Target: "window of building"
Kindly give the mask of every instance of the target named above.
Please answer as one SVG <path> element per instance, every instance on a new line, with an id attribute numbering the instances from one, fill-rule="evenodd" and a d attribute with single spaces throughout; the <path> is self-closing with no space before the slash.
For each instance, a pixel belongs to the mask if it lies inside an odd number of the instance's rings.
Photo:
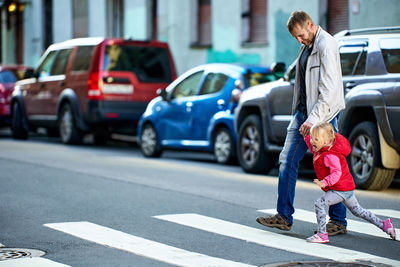
<path id="1" fill-rule="evenodd" d="M 155 0 L 152 0 L 150 9 L 151 11 L 151 32 L 151 36 L 150 36 L 152 40 L 157 40 L 158 38 L 158 25 L 157 2 L 159 1 Z"/>
<path id="2" fill-rule="evenodd" d="M 198 17 L 197 24 L 197 39 L 198 45 L 211 45 L 211 0 L 198 0 L 198 14 L 197 19 Z"/>
<path id="3" fill-rule="evenodd" d="M 73 0 L 73 37 L 75 38 L 88 37 L 88 0 Z"/>
<path id="4" fill-rule="evenodd" d="M 267 0 L 242 0 L 242 43 L 267 43 Z"/>

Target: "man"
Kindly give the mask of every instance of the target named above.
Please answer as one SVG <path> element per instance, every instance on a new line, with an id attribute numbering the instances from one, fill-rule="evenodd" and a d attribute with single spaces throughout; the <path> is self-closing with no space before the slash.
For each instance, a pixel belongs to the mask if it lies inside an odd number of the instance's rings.
<path id="1" fill-rule="evenodd" d="M 296 11 L 291 14 L 287 24 L 288 29 L 291 34 L 299 43 L 303 44 L 300 54 L 297 60 L 292 111 L 294 116 L 288 127 L 284 147 L 279 158 L 280 165 L 279 172 L 277 214 L 269 217 L 258 217 L 257 222 L 266 226 L 290 231 L 293 221 L 295 188 L 298 172 L 299 163 L 307 151 L 307 147 L 303 137 L 308 134 L 312 125 L 321 122 L 331 122 L 337 132 L 337 114 L 345 107 L 340 60 L 337 43 L 335 39 L 320 27 L 314 24 L 309 15 L 302 11 Z M 330 207 L 329 213 L 331 220 L 327 225 L 328 235 L 346 233 L 346 207 L 340 203 Z"/>

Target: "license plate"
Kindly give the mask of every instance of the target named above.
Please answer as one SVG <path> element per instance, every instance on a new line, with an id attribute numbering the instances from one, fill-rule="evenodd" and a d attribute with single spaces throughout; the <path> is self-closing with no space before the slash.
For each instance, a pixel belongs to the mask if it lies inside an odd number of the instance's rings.
<path id="1" fill-rule="evenodd" d="M 115 84 L 104 84 L 102 89 L 103 93 L 112 94 L 129 94 L 133 93 L 133 85 Z"/>

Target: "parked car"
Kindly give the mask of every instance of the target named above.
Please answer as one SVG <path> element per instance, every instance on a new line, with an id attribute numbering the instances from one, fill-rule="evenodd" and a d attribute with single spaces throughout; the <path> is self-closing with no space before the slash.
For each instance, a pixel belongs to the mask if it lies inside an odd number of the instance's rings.
<path id="1" fill-rule="evenodd" d="M 176 78 L 176 73 L 173 60 L 168 45 L 164 43 L 155 41 L 138 41 L 113 38 L 81 38 L 74 39 L 51 45 L 41 58 L 32 78 L 23 80 L 16 83 L 11 102 L 12 111 L 12 133 L 14 138 L 21 139 L 27 139 L 29 130 L 34 130 L 40 127 L 46 128 L 49 135 L 60 135 L 62 142 L 68 144 L 80 143 L 85 133 L 93 133 L 95 141 L 100 143 L 105 141 L 112 132 L 128 134 L 136 134 L 136 127 L 139 119 L 149 101 L 155 97 L 157 88 L 164 88 Z"/>
<path id="2" fill-rule="evenodd" d="M 26 75 L 28 73 L 32 72 L 33 69 L 30 67 L 22 65 L 0 65 L 0 126 L 6 126 L 10 124 L 11 115 L 10 108 L 10 103 L 11 97 L 16 81 L 23 79 Z"/>
<path id="3" fill-rule="evenodd" d="M 346 109 L 341 112 L 339 122 L 339 132 L 348 137 L 353 150 L 348 158 L 349 167 L 358 188 L 373 190 L 385 189 L 391 184 L 396 172 L 400 167 L 400 109 L 400 38 L 399 27 L 395 28 L 363 29 L 342 32 L 336 35 L 340 53 L 346 104 Z M 242 94 L 235 115 L 235 126 L 239 136 L 237 149 L 240 165 L 246 172 L 259 173 L 267 172 L 276 162 L 276 153 L 281 151 L 285 139 L 287 127 L 292 117 L 291 112 L 295 67 L 294 62 L 288 69 L 283 79 L 251 88 Z"/>
<path id="4" fill-rule="evenodd" d="M 237 98 L 243 90 L 249 86 L 278 79 L 280 65 L 275 66 L 274 71 L 266 67 L 237 65 L 231 64 L 214 63 L 199 66 L 189 70 L 172 83 L 164 90 L 159 90 L 159 96 L 150 102 L 140 120 L 138 128 L 138 142 L 144 157 L 159 157 L 164 149 L 181 149 L 213 152 L 218 163 L 229 163 L 235 156 L 235 146 L 237 138 L 234 130 L 233 119 L 233 112 L 237 104 Z"/>

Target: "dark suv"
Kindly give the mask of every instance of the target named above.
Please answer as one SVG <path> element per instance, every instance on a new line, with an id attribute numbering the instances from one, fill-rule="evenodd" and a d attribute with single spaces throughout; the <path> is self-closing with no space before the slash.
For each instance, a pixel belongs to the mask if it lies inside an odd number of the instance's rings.
<path id="1" fill-rule="evenodd" d="M 89 38 L 79 38 L 51 45 L 45 52 L 31 78 L 20 81 L 16 83 L 11 102 L 12 122 L 12 133 L 14 138 L 21 139 L 27 139 L 29 130 L 35 130 L 40 127 L 46 128 L 49 135 L 60 135 L 62 143 L 81 143 L 84 133 L 93 133 L 95 142 L 104 142 L 112 132 L 128 134 L 135 134 L 138 120 L 151 99 L 157 96 L 156 91 L 160 88 L 164 88 L 176 78 L 176 73 L 172 57 L 167 44 L 155 41 L 138 41 L 119 39 Z"/>
<path id="2" fill-rule="evenodd" d="M 349 167 L 358 188 L 373 190 L 385 189 L 391 184 L 396 172 L 400 167 L 400 39 L 399 28 L 388 28 L 363 29 L 341 32 L 335 36 L 339 44 L 346 104 L 346 109 L 341 112 L 339 122 L 339 131 L 348 138 L 353 149 L 348 159 Z M 276 162 L 277 153 L 281 150 L 285 139 L 287 127 L 292 117 L 291 112 L 295 67 L 294 62 L 288 69 L 283 79 L 253 87 L 243 93 L 235 113 L 235 126 L 239 137 L 237 153 L 240 164 L 245 171 L 256 173 L 267 172 Z"/>

